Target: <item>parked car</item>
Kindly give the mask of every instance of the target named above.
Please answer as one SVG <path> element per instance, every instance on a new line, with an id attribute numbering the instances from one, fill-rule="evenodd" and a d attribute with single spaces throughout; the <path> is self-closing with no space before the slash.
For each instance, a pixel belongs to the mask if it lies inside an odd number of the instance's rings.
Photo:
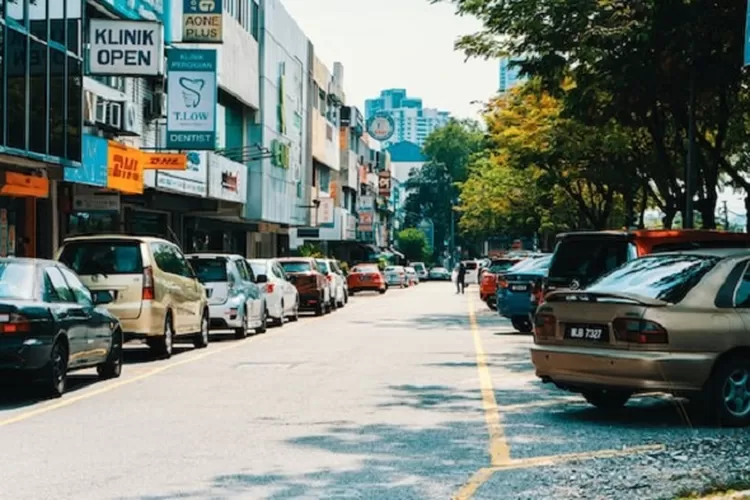
<path id="1" fill-rule="evenodd" d="M 492 260 L 488 267 L 484 268 L 480 278 L 480 299 L 487 304 L 490 309 L 495 309 L 495 301 L 498 288 L 498 276 L 505 271 L 524 260 L 521 258 L 501 258 Z"/>
<path id="2" fill-rule="evenodd" d="M 278 259 L 289 280 L 297 289 L 299 296 L 299 304 L 300 310 L 314 311 L 317 317 L 331 312 L 331 288 L 326 277 L 321 273 L 316 259 L 303 257 L 290 257 Z"/>
<path id="3" fill-rule="evenodd" d="M 619 409 L 635 393 L 667 392 L 699 401 L 700 405 L 723 426 L 744 426 L 750 424 L 750 392 L 746 389 L 750 375 L 750 357 L 747 352 L 750 335 L 750 251 L 734 249 L 705 249 L 676 253 L 655 254 L 631 261 L 601 278 L 584 290 L 551 292 L 538 310 L 535 320 L 536 332 L 531 353 L 538 377 L 563 389 L 581 393 L 591 404 L 606 410 Z"/>
<path id="4" fill-rule="evenodd" d="M 166 240 L 152 237 L 115 234 L 79 236 L 66 239 L 59 250 L 56 258 L 77 273 L 83 283 L 93 292 L 110 292 L 114 300 L 104 307 L 119 319 L 125 340 L 145 340 L 154 353 L 166 358 L 172 357 L 174 343 L 189 341 L 197 348 L 207 347 L 209 340 L 209 308 L 205 290 L 178 246 Z"/>
<path id="5" fill-rule="evenodd" d="M 500 284 L 496 293 L 496 301 L 497 309 L 500 315 L 510 319 L 514 328 L 521 333 L 531 333 L 533 329 L 533 316 L 540 297 L 542 280 L 546 275 L 551 259 L 551 254 L 543 257 L 523 260 L 504 272 L 499 280 Z"/>
<path id="6" fill-rule="evenodd" d="M 408 286 L 415 286 L 419 284 L 419 277 L 416 270 L 412 266 L 408 266 L 404 268 L 405 270 L 408 282 Z"/>
<path id="7" fill-rule="evenodd" d="M 283 326 L 284 319 L 294 322 L 299 319 L 299 293 L 294 285 L 290 282 L 287 274 L 277 259 L 247 259 L 258 284 L 265 291 L 266 301 L 270 317 L 274 325 Z"/>
<path id="8" fill-rule="evenodd" d="M 479 263 L 474 260 L 469 260 L 465 261 L 462 261 L 466 268 L 465 281 L 467 286 L 471 284 L 478 284 L 479 272 Z M 456 265 L 453 270 L 451 276 L 451 280 L 455 283 L 457 279 L 458 269 L 458 265 Z"/>
<path id="9" fill-rule="evenodd" d="M 437 281 L 451 281 L 451 274 L 446 268 L 442 267 L 433 267 L 429 272 L 429 279 Z"/>
<path id="10" fill-rule="evenodd" d="M 383 295 L 386 292 L 388 287 L 384 276 L 376 264 L 359 264 L 351 269 L 347 277 L 348 290 L 350 295 L 364 291 L 376 291 Z"/>
<path id="11" fill-rule="evenodd" d="M 650 254 L 704 248 L 750 248 L 750 234 L 707 230 L 637 230 L 628 231 L 571 232 L 558 235 L 556 247 L 544 287 L 544 293 L 564 289 L 582 289 L 608 272 L 633 259 Z"/>
<path id="12" fill-rule="evenodd" d="M 420 281 L 427 281 L 429 278 L 429 274 L 427 268 L 423 262 L 415 262 L 410 265 L 412 266 L 416 271 Z"/>
<path id="13" fill-rule="evenodd" d="M 52 397 L 60 397 L 65 391 L 68 371 L 95 367 L 100 378 L 115 378 L 121 376 L 123 336 L 118 319 L 101 306 L 110 302 L 113 296 L 106 292 L 90 292 L 70 269 L 58 262 L 38 259 L 14 258 L 1 258 L 0 263 L 0 369 L 4 373 L 28 376 Z"/>
<path id="14" fill-rule="evenodd" d="M 204 253 L 186 255 L 188 260 L 206 291 L 209 306 L 210 330 L 233 330 L 237 339 L 247 338 L 249 328 L 258 333 L 266 333 L 269 312 L 264 295 L 256 282 L 252 270 L 243 257 L 239 255 Z"/>
<path id="15" fill-rule="evenodd" d="M 388 287 L 395 286 L 403 288 L 408 286 L 408 280 L 405 268 L 402 266 L 387 266 L 384 271 L 385 279 Z"/>
<path id="16" fill-rule="evenodd" d="M 346 284 L 346 279 L 337 261 L 332 259 L 317 259 L 319 271 L 325 276 L 329 283 L 331 290 L 331 308 L 334 310 L 340 307 L 344 307 L 348 301 L 348 292 Z"/>

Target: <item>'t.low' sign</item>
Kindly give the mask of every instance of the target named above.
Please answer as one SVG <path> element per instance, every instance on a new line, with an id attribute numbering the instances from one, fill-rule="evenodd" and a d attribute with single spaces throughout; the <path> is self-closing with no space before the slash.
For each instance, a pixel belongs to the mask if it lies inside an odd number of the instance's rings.
<path id="1" fill-rule="evenodd" d="M 163 27 L 161 23 L 140 21 L 90 19 L 90 52 L 88 73 L 94 75 L 155 76 L 162 75 L 164 71 L 164 52 Z"/>

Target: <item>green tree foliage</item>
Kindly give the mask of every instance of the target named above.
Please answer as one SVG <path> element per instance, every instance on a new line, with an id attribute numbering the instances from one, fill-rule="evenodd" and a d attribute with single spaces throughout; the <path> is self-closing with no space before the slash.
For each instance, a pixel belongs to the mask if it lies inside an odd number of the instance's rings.
<path id="1" fill-rule="evenodd" d="M 547 92 L 561 97 L 560 82 L 569 77 L 577 84 L 563 94 L 563 112 L 589 125 L 617 126 L 643 142 L 634 152 L 643 158 L 641 173 L 648 179 L 652 199 L 665 213 L 667 227 L 685 202 L 684 186 L 689 116 L 690 82 L 694 82 L 697 148 L 696 205 L 706 227 L 714 227 L 717 191 L 725 174 L 741 187 L 750 188 L 740 175 L 747 163 L 733 161 L 746 142 L 747 75 L 741 71 L 746 1 L 672 0 L 446 0 L 455 4 L 459 14 L 476 16 L 485 26 L 480 32 L 462 37 L 456 45 L 468 55 L 491 58 L 508 54 L 526 56 L 520 67 L 522 73 L 539 78 Z"/>
<path id="2" fill-rule="evenodd" d="M 408 260 L 414 262 L 418 261 L 429 260 L 429 254 L 427 238 L 423 232 L 414 228 L 409 228 L 398 232 L 397 237 L 398 249 L 403 253 Z"/>
<path id="3" fill-rule="evenodd" d="M 324 256 L 320 247 L 317 245 L 310 243 L 305 243 L 299 247 L 298 251 L 301 257 L 305 257 L 314 258 L 323 258 Z"/>

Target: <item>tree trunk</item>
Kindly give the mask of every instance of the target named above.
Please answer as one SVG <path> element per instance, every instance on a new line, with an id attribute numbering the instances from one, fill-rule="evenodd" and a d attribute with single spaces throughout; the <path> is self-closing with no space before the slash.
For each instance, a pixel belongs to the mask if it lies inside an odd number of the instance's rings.
<path id="1" fill-rule="evenodd" d="M 750 232 L 750 192 L 747 192 L 744 202 L 745 203 L 746 213 L 748 216 L 746 222 L 746 230 L 749 234 Z"/>
<path id="2" fill-rule="evenodd" d="M 635 202 L 635 190 L 629 189 L 624 197 L 625 205 L 625 216 L 624 225 L 627 229 L 631 228 L 634 224 Z"/>
<path id="3" fill-rule="evenodd" d="M 662 219 L 663 225 L 665 229 L 671 229 L 677 212 L 673 206 L 668 206 L 665 211 L 665 213 Z"/>
<path id="4" fill-rule="evenodd" d="M 702 216 L 702 227 L 705 229 L 715 229 L 716 225 L 715 210 L 718 197 L 714 194 L 715 195 L 710 196 L 703 201 L 700 206 L 700 212 Z"/>
<path id="5" fill-rule="evenodd" d="M 649 191 L 647 184 L 644 184 L 640 209 L 638 226 L 640 230 L 645 228 L 645 213 L 648 209 Z"/>

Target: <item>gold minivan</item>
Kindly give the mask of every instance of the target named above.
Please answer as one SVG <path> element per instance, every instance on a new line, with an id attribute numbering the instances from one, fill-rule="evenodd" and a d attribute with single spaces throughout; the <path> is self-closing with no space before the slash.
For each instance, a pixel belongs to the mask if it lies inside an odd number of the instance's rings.
<path id="1" fill-rule="evenodd" d="M 167 358 L 173 354 L 173 344 L 182 340 L 192 342 L 197 349 L 208 346 L 209 318 L 207 300 L 205 290 L 178 246 L 166 240 L 152 237 L 115 234 L 71 237 L 65 240 L 58 252 L 57 259 L 75 271 L 86 286 L 93 291 L 109 291 L 114 300 L 105 307 L 120 320 L 125 340 L 145 340 L 155 354 Z"/>

